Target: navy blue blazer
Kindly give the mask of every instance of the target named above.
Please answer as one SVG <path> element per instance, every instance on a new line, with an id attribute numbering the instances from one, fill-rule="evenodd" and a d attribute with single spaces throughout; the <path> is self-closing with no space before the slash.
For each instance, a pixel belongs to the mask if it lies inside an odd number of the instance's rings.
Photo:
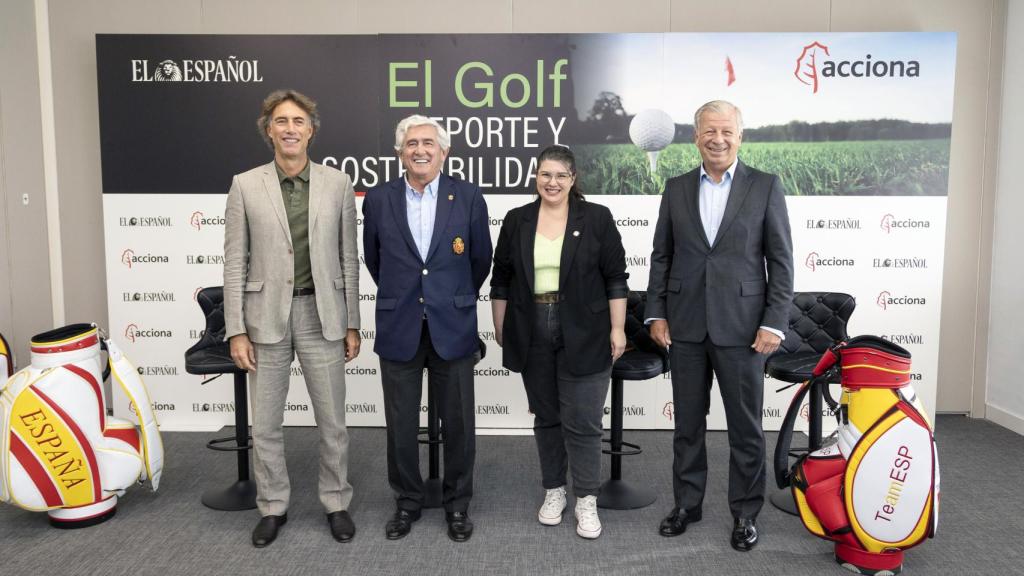
<path id="1" fill-rule="evenodd" d="M 477 185 L 440 174 L 435 223 L 426 261 L 421 258 L 408 224 L 406 202 L 406 180 L 401 177 L 368 190 L 363 202 L 363 247 L 366 266 L 377 286 L 375 319 L 377 335 L 373 351 L 382 358 L 402 362 L 411 360 L 418 349 L 425 313 L 434 350 L 445 360 L 463 358 L 478 351 L 477 312 L 478 292 L 489 273 L 492 252 L 487 209 L 484 198 Z"/>

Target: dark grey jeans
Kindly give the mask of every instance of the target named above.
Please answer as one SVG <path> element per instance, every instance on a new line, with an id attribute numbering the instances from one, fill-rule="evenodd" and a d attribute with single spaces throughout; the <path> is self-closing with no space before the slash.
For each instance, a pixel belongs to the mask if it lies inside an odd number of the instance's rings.
<path id="1" fill-rule="evenodd" d="M 535 416 L 534 431 L 539 455 L 543 488 L 550 489 L 565 485 L 568 466 L 571 462 L 574 494 L 578 497 L 598 494 L 601 484 L 600 477 L 602 450 L 601 441 L 603 434 L 602 417 L 609 386 L 611 366 L 600 372 L 581 376 L 572 374 L 569 369 L 572 359 L 566 357 L 559 318 L 558 304 L 538 304 L 534 305 L 533 327 L 526 365 L 522 375 L 531 410 Z"/>

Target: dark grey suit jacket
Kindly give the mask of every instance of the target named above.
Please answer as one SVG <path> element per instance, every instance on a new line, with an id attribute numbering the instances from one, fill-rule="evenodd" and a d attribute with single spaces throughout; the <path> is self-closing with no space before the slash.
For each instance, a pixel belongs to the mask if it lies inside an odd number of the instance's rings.
<path id="1" fill-rule="evenodd" d="M 713 245 L 706 238 L 699 211 L 699 168 L 666 182 L 654 237 L 645 317 L 667 319 L 673 341 L 701 343 L 707 335 L 717 346 L 748 346 L 753 343 L 759 326 L 772 327 L 784 333 L 787 329 L 793 290 L 793 262 L 791 233 L 783 186 L 777 176 L 752 169 L 740 161 L 737 165 L 722 222 Z"/>

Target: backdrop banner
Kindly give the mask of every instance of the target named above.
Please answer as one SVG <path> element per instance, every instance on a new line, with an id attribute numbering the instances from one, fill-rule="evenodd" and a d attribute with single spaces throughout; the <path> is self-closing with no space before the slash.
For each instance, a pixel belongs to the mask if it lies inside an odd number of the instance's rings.
<path id="1" fill-rule="evenodd" d="M 295 88 L 318 101 L 323 123 L 310 150 L 312 160 L 344 171 L 354 178 L 357 195 L 402 173 L 394 149 L 394 127 L 401 118 L 417 112 L 437 119 L 453 136 L 444 172 L 477 183 L 486 194 L 494 241 L 507 210 L 533 200 L 535 155 L 551 142 L 569 145 L 577 155 L 580 181 L 588 200 L 607 205 L 614 213 L 626 250 L 630 289 L 646 290 L 654 227 L 664 180 L 697 167 L 700 157 L 693 143 L 693 112 L 706 100 L 727 99 L 742 108 L 744 128 L 740 158 L 751 167 L 779 174 L 787 189 L 798 291 L 848 292 L 858 299 L 849 334 L 877 334 L 908 349 L 914 356 L 913 386 L 934 417 L 956 44 L 955 33 L 650 34 L 347 35 L 329 36 L 187 35 L 96 35 L 109 330 L 139 367 L 164 430 L 213 429 L 234 422 L 230 377 L 211 381 L 184 373 L 184 351 L 198 339 L 206 323 L 194 297 L 201 287 L 222 285 L 224 208 L 232 176 L 273 159 L 255 125 L 261 101 L 272 89 Z M 481 336 L 488 343 L 488 355 L 476 368 L 477 427 L 483 430 L 530 429 L 533 423 L 519 375 L 502 368 L 485 284 L 478 308 Z M 365 271 L 360 277 L 363 353 L 347 366 L 347 422 L 354 426 L 384 426 L 378 359 L 373 353 L 376 286 Z M 674 420 L 670 377 L 626 384 L 624 414 L 625 428 L 668 429 Z M 287 425 L 314 424 L 300 368 L 296 362 L 284 418 Z M 767 377 L 763 419 L 765 430 L 777 430 L 793 393 Z M 713 392 L 708 427 L 726 428 L 720 396 Z M 133 418 L 135 408 L 115 389 L 114 415 Z"/>

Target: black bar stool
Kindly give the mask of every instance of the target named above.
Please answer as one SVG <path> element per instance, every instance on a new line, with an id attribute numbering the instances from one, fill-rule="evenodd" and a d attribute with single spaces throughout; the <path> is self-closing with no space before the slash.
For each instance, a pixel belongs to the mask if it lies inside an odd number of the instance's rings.
<path id="1" fill-rule="evenodd" d="M 442 506 L 442 481 L 440 477 L 440 450 L 443 443 L 440 434 L 440 421 L 437 411 L 437 405 L 436 392 L 438 384 L 435 379 L 428 376 L 427 407 L 427 427 L 419 430 L 419 443 L 428 445 L 428 476 L 424 481 L 424 508 L 438 508 Z M 479 352 L 475 359 L 476 364 L 486 356 L 486 346 L 482 339 L 478 339 Z"/>
<path id="2" fill-rule="evenodd" d="M 630 292 L 627 300 L 626 333 L 634 348 L 626 351 L 613 365 L 611 388 L 611 421 L 610 438 L 602 440 L 610 445 L 602 452 L 611 456 L 611 477 L 602 485 L 597 504 L 601 508 L 622 510 L 646 507 L 656 501 L 656 494 L 650 488 L 636 485 L 622 479 L 621 457 L 640 454 L 643 450 L 638 444 L 623 441 L 623 397 L 624 381 L 643 381 L 665 373 L 669 370 L 668 354 L 652 343 L 643 321 L 643 317 L 646 292 Z"/>
<path id="3" fill-rule="evenodd" d="M 814 367 L 825 352 L 836 343 L 848 340 L 847 325 L 856 305 L 855 297 L 844 293 L 816 292 L 798 292 L 794 294 L 786 336 L 777 352 L 766 361 L 765 373 L 774 379 L 794 384 L 805 382 L 811 378 Z M 838 375 L 831 379 L 814 384 L 808 392 L 808 444 L 806 450 L 798 449 L 791 452 L 791 457 L 818 450 L 822 446 L 823 400 L 828 397 L 830 406 L 835 404 L 829 392 L 829 384 L 841 382 Z M 798 515 L 791 491 L 787 488 L 772 493 L 769 498 L 775 507 L 786 513 Z"/>
<path id="4" fill-rule="evenodd" d="M 234 381 L 235 436 L 212 439 L 206 444 L 211 450 L 235 452 L 237 456 L 238 479 L 225 489 L 210 489 L 203 493 L 201 500 L 204 505 L 212 509 L 228 511 L 246 510 L 256 508 L 256 484 L 250 478 L 249 452 L 252 447 L 248 426 L 247 373 L 236 366 L 230 356 L 229 343 L 224 341 L 225 327 L 223 311 L 223 289 L 219 286 L 204 288 L 195 296 L 206 318 L 206 327 L 200 340 L 185 352 L 186 371 L 193 375 L 216 375 L 202 383 L 204 384 L 224 374 L 232 374 Z"/>
<path id="5" fill-rule="evenodd" d="M 437 412 L 436 390 L 437 384 L 434 378 L 428 377 L 427 406 L 427 427 L 419 429 L 419 443 L 428 445 L 428 476 L 424 481 L 424 500 L 422 504 L 424 508 L 439 508 L 442 504 L 442 481 L 440 477 L 440 450 L 443 442 L 440 436 L 440 421 Z"/>

